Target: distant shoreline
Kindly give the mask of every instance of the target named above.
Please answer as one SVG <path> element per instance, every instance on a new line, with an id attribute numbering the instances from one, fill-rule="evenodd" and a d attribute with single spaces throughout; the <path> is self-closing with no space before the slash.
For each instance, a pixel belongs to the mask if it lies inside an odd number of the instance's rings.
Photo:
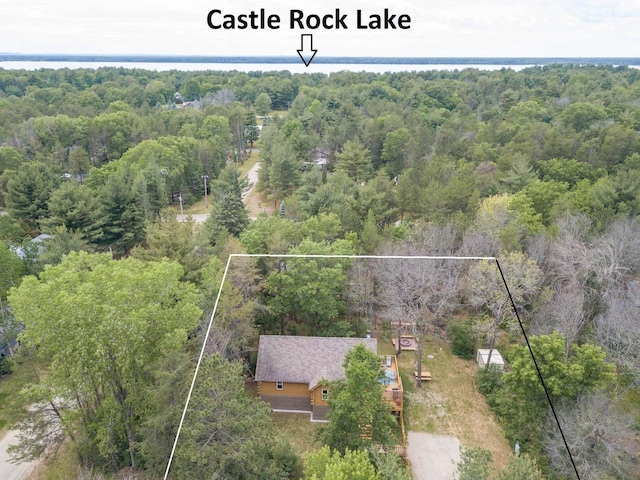
<path id="1" fill-rule="evenodd" d="M 587 65 L 640 66 L 640 58 L 634 57 L 324 57 L 316 55 L 313 63 L 320 64 L 361 64 L 410 65 L 441 65 L 445 64 L 468 65 L 543 65 L 562 64 Z M 190 55 L 150 55 L 146 54 L 132 55 L 78 54 L 38 54 L 0 53 L 0 61 L 31 61 L 54 62 L 117 62 L 190 63 L 277 64 L 299 64 L 301 59 L 297 56 L 212 56 Z"/>

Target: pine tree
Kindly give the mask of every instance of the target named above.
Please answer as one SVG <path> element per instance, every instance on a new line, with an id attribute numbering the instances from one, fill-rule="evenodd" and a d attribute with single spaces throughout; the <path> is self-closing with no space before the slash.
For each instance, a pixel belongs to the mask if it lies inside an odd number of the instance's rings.
<path id="1" fill-rule="evenodd" d="M 28 227 L 34 229 L 38 228 L 39 219 L 50 216 L 47 203 L 52 193 L 58 186 L 60 181 L 48 166 L 42 163 L 24 164 L 10 176 L 7 186 L 6 205 L 13 218 L 24 220 Z"/>
<path id="2" fill-rule="evenodd" d="M 221 175 L 217 186 L 218 192 L 218 201 L 214 206 L 209 221 L 214 223 L 208 227 L 213 229 L 214 235 L 222 229 L 237 237 L 249 223 L 249 216 L 242 199 L 242 183 L 236 170 L 232 172 L 225 170 Z"/>
<path id="3" fill-rule="evenodd" d="M 337 165 L 337 169 L 343 171 L 354 181 L 359 182 L 366 180 L 372 176 L 373 169 L 370 157 L 370 152 L 359 141 L 347 141 L 344 146 L 342 152 L 337 155 L 339 161 Z"/>

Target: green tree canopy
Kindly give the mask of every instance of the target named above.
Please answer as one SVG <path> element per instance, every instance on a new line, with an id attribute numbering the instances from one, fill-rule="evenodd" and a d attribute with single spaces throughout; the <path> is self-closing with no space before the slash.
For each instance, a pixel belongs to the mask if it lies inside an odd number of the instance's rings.
<path id="1" fill-rule="evenodd" d="M 346 332 L 335 330 L 336 321 L 345 308 L 344 294 L 347 284 L 346 269 L 348 262 L 344 260 L 327 258 L 289 258 L 282 261 L 268 276 L 265 287 L 270 296 L 268 303 L 272 313 L 280 320 L 280 334 L 296 331 L 319 335 L 342 335 Z M 338 240 L 331 244 L 314 242 L 310 240 L 303 240 L 299 246 L 290 249 L 288 253 L 295 254 L 315 254 L 319 255 L 336 254 L 353 254 L 352 246 L 347 240 Z"/>
<path id="2" fill-rule="evenodd" d="M 404 127 L 387 134 L 384 143 L 381 155 L 381 159 L 386 165 L 387 172 L 391 175 L 398 175 L 406 168 L 407 146 L 411 139 L 411 135 L 408 129 Z"/>
<path id="3" fill-rule="evenodd" d="M 369 458 L 368 452 L 364 451 L 354 451 L 347 449 L 343 456 L 337 451 L 332 451 L 328 445 L 319 450 L 308 455 L 306 459 L 305 480 L 340 480 L 344 479 L 355 480 L 380 480 L 380 476 L 375 469 Z"/>
<path id="4" fill-rule="evenodd" d="M 270 96 L 265 92 L 261 92 L 257 97 L 254 103 L 254 107 L 259 115 L 264 116 L 268 114 L 271 109 L 271 105 L 272 101 Z"/>
<path id="5" fill-rule="evenodd" d="M 491 451 L 479 447 L 467 448 L 461 448 L 461 460 L 457 464 L 457 471 L 459 475 L 459 480 L 488 480 L 490 472 L 489 466 L 493 460 Z"/>
<path id="6" fill-rule="evenodd" d="M 13 217 L 25 221 L 30 228 L 37 229 L 39 221 L 49 214 L 47 202 L 59 183 L 59 179 L 48 166 L 42 163 L 35 162 L 21 165 L 10 177 L 7 185 L 6 206 Z"/>
<path id="7" fill-rule="evenodd" d="M 0 215 L 0 241 L 6 242 L 11 244 L 16 245 L 20 243 L 24 240 L 27 235 L 26 233 L 16 221 L 7 215 Z"/>
<path id="8" fill-rule="evenodd" d="M 132 258 L 116 261 L 107 254 L 92 255 L 82 252 L 69 254 L 59 265 L 46 267 L 39 277 L 26 277 L 20 287 L 11 291 L 9 302 L 17 319 L 24 324 L 23 345 L 37 347 L 37 355 L 47 363 L 50 373 L 39 387 L 50 403 L 56 403 L 60 421 L 69 435 L 87 437 L 105 461 L 115 467 L 122 463 L 136 467 L 138 450 L 137 440 L 138 428 L 144 416 L 145 391 L 150 385 L 149 369 L 170 351 L 181 348 L 198 323 L 201 312 L 197 306 L 198 299 L 193 286 L 179 282 L 183 272 L 179 265 L 168 261 L 144 263 Z M 34 438 L 25 438 L 24 443 L 36 442 Z"/>
<path id="9" fill-rule="evenodd" d="M 526 454 L 523 454 L 518 456 L 511 458 L 506 468 L 499 473 L 498 478 L 500 480 L 545 480 L 534 458 Z"/>
<path id="10" fill-rule="evenodd" d="M 25 267 L 22 261 L 8 246 L 5 242 L 0 240 L 0 264 L 2 267 L 0 270 L 0 300 L 6 299 L 7 294 L 10 289 L 20 283 L 20 278 L 25 271 Z"/>
<path id="11" fill-rule="evenodd" d="M 324 444 L 340 452 L 351 450 L 360 450 L 371 445 L 377 445 L 388 447 L 394 444 L 393 430 L 397 425 L 389 406 L 383 397 L 383 387 L 379 380 L 384 377 L 380 357 L 366 348 L 364 343 L 356 346 L 346 355 L 343 365 L 345 369 L 345 379 L 331 384 L 328 401 L 329 409 L 327 414 L 328 424 L 320 435 Z"/>
<path id="12" fill-rule="evenodd" d="M 563 113 L 562 116 L 563 121 L 577 131 L 582 131 L 590 127 L 595 122 L 604 119 L 606 116 L 606 112 L 602 107 L 586 102 L 576 102 L 569 105 Z"/>
<path id="13" fill-rule="evenodd" d="M 600 389 L 609 385 L 615 380 L 615 365 L 606 362 L 604 351 L 599 347 L 591 344 L 573 345 L 567 349 L 565 338 L 559 333 L 555 332 L 548 335 L 530 337 L 530 344 L 549 394 L 554 402 L 565 401 L 575 401 L 578 395 Z M 544 417 L 548 409 L 548 403 L 528 348 L 524 346 L 515 346 L 510 354 L 510 371 L 503 375 L 504 387 L 490 394 L 489 402 L 494 405 L 499 416 L 504 422 L 505 432 L 512 443 L 519 440 L 523 447 L 526 443 L 532 449 L 538 449 Z"/>
<path id="14" fill-rule="evenodd" d="M 48 229 L 54 229 L 58 227 L 63 227 L 69 231 L 76 231 L 88 242 L 98 241 L 102 233 L 100 222 L 96 222 L 96 212 L 100 207 L 100 201 L 94 190 L 82 184 L 70 180 L 64 182 L 59 188 L 52 193 L 48 201 L 48 206 L 51 217 L 41 220 L 41 224 Z"/>
<path id="15" fill-rule="evenodd" d="M 20 154 L 15 148 L 3 146 L 4 147 L 0 147 L 0 175 L 6 170 L 14 170 L 18 169 L 20 165 L 22 160 L 22 156 Z"/>
<path id="16" fill-rule="evenodd" d="M 573 344 L 567 351 L 565 338 L 557 332 L 547 335 L 530 337 L 531 348 L 538 361 L 540 372 L 551 396 L 557 399 L 564 398 L 575 399 L 579 394 L 591 391 L 608 385 L 615 380 L 615 365 L 606 361 L 606 355 L 603 349 L 598 346 L 587 343 L 581 345 Z M 524 397 L 538 396 L 542 395 L 542 388 L 530 355 L 529 348 L 518 345 L 513 347 L 510 357 L 510 371 L 503 376 L 505 384 Z"/>
<path id="17" fill-rule="evenodd" d="M 244 183 L 240 178 L 240 172 L 235 169 L 230 169 L 228 166 L 221 175 L 225 180 L 219 183 L 215 197 L 211 214 L 207 222 L 214 224 L 209 227 L 215 232 L 216 229 L 224 229 L 232 235 L 238 237 L 249 223 L 249 217 L 242 198 L 242 192 Z"/>
<path id="18" fill-rule="evenodd" d="M 353 181 L 359 182 L 367 180 L 371 177 L 373 170 L 371 162 L 369 150 L 365 148 L 363 144 L 358 141 L 349 140 L 345 144 L 341 153 L 337 154 L 338 162 L 337 169 L 346 173 Z"/>
<path id="19" fill-rule="evenodd" d="M 191 399 L 170 472 L 171 478 L 180 479 L 204 479 L 223 478 L 245 480 L 277 480 L 289 477 L 291 464 L 284 464 L 273 457 L 278 444 L 268 405 L 247 393 L 242 377 L 243 367 L 240 363 L 230 363 L 217 354 L 204 356 Z M 186 381 L 181 388 L 186 393 Z"/>

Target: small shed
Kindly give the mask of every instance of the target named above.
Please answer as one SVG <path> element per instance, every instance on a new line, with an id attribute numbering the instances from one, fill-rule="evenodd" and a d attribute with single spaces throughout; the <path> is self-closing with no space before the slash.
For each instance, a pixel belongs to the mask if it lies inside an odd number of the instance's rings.
<path id="1" fill-rule="evenodd" d="M 489 359 L 489 352 L 491 352 L 490 364 L 495 366 L 502 371 L 504 368 L 504 361 L 499 351 L 495 347 L 492 351 L 489 349 L 478 349 L 476 359 L 478 366 L 482 368 L 486 366 L 487 362 Z"/>

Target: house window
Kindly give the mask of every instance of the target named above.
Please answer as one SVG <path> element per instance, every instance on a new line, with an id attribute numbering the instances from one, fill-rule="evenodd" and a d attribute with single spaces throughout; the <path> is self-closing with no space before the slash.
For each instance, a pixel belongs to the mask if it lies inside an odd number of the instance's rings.
<path id="1" fill-rule="evenodd" d="M 282 381 L 278 381 L 277 383 L 276 381 L 276 390 L 282 391 L 284 388 L 283 383 Z"/>
<path id="2" fill-rule="evenodd" d="M 322 400 L 326 401 L 328 398 L 328 393 L 329 395 L 328 389 L 323 389 L 322 388 L 321 395 Z"/>

